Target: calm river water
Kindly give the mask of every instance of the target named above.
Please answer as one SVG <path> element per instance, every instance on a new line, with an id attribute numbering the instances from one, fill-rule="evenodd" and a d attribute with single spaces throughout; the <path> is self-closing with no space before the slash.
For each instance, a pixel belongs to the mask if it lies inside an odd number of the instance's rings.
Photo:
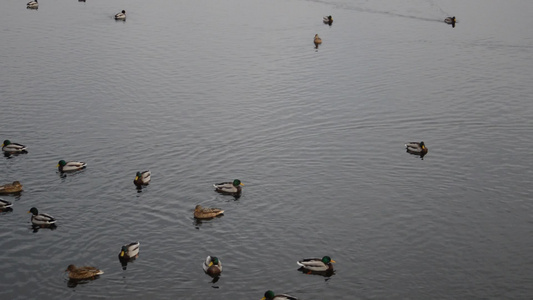
<path id="1" fill-rule="evenodd" d="M 533 137 L 533 1 L 385 0 L 230 0 L 226 1 L 40 0 L 39 10 L 26 10 L 26 1 L 2 0 L 0 4 L 0 138 L 27 145 L 29 153 L 0 160 L 0 185 L 19 179 L 25 188 L 19 196 L 0 196 L 13 203 L 13 211 L 0 213 L 0 299 L 260 299 L 268 289 L 306 299 L 533 299 Z M 335 275 L 328 277 L 298 273 L 297 259 L 330 255 L 335 261 Z M 63 271 L 69 264 L 97 266 L 106 272 L 94 281 L 72 283 Z M 32 230 L 28 210 L 34 206 L 58 219 L 57 229 Z M 141 241 L 140 257 L 124 270 L 117 258 L 121 245 L 135 241 Z M 211 184 L 238 178 L 245 184 L 241 198 L 217 194 Z M 224 217 L 197 223 L 192 215 L 196 204 L 225 209 Z M 215 283 L 200 267 L 207 255 L 219 256 L 225 269 Z M 59 159 L 85 161 L 88 169 L 62 177 L 56 172 Z M 136 171 L 152 170 L 152 183 L 139 194 L 132 182 Z M 405 152 L 404 142 L 424 141 L 430 152 L 422 159 Z M 450 14 L 458 17 L 455 29 L 442 21 Z M 113 15 L 125 9 L 127 21 L 114 21 Z M 333 15 L 332 27 L 321 23 L 324 15 Z M 315 33 L 324 41 L 317 50 L 312 43 Z"/>

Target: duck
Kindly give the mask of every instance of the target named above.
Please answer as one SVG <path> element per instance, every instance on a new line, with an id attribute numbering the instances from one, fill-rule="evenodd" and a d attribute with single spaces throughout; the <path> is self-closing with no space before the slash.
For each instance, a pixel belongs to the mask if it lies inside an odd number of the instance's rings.
<path id="1" fill-rule="evenodd" d="M 318 35 L 317 33 L 314 38 L 314 44 L 317 46 L 322 43 L 322 40 Z"/>
<path id="2" fill-rule="evenodd" d="M 334 259 L 333 261 L 329 256 L 325 256 L 321 259 L 317 258 L 305 259 L 298 261 L 297 262 L 298 265 L 302 267 L 300 268 L 305 271 L 312 272 L 331 272 L 333 271 L 333 267 L 332 263 L 335 263 Z"/>
<path id="3" fill-rule="evenodd" d="M 22 191 L 23 187 L 23 186 L 19 181 L 15 181 L 11 184 L 0 185 L 0 194 L 5 194 L 18 193 Z"/>
<path id="4" fill-rule="evenodd" d="M 232 182 L 225 182 L 219 183 L 214 185 L 216 191 L 225 194 L 240 194 L 242 190 L 241 186 L 245 186 L 244 185 L 239 179 L 236 179 Z"/>
<path id="5" fill-rule="evenodd" d="M 425 145 L 423 141 L 419 142 L 409 142 L 405 144 L 407 152 L 412 153 L 410 154 L 424 155 L 428 152 L 428 148 Z"/>
<path id="6" fill-rule="evenodd" d="M 119 258 L 122 259 L 132 259 L 138 257 L 139 250 L 140 244 L 139 242 L 133 242 L 129 244 L 127 244 L 122 246 L 121 251 L 119 254 Z"/>
<path id="7" fill-rule="evenodd" d="M 333 21 L 332 16 L 331 15 L 323 17 L 323 21 L 326 25 L 327 24 L 331 25 Z"/>
<path id="8" fill-rule="evenodd" d="M 269 290 L 265 292 L 264 297 L 260 300 L 298 300 L 298 298 L 285 294 L 280 294 L 276 295 L 272 290 Z"/>
<path id="9" fill-rule="evenodd" d="M 86 168 L 87 164 L 84 162 L 70 161 L 66 162 L 65 160 L 60 160 L 57 165 L 59 172 L 64 172 L 75 171 L 80 170 Z"/>
<path id="10" fill-rule="evenodd" d="M 23 153 L 27 153 L 27 147 L 23 145 L 17 143 L 13 143 L 9 140 L 4 140 L 4 141 L 1 147 L 2 147 L 2 151 L 9 154 Z"/>
<path id="11" fill-rule="evenodd" d="M 222 267 L 220 259 L 216 257 L 207 256 L 207 257 L 203 264 L 203 269 L 208 275 L 213 276 L 219 276 L 222 271 Z"/>
<path id="12" fill-rule="evenodd" d="M 56 221 L 55 218 L 50 215 L 43 213 L 39 214 L 37 208 L 33 207 L 28 211 L 28 213 L 32 213 L 31 221 L 33 225 L 43 226 L 50 225 L 55 225 Z"/>
<path id="13" fill-rule="evenodd" d="M 94 267 L 88 266 L 76 267 L 76 266 L 72 264 L 70 265 L 69 265 L 65 271 L 66 273 L 68 270 L 68 275 L 70 279 L 78 280 L 89 279 L 95 278 L 95 277 L 104 273 L 103 271 L 98 269 Z"/>
<path id="14" fill-rule="evenodd" d="M 27 8 L 38 8 L 38 4 L 39 5 L 37 0 L 34 0 L 27 3 Z"/>
<path id="15" fill-rule="evenodd" d="M 114 18 L 116 19 L 114 20 L 125 20 L 126 18 L 126 12 L 127 11 L 123 10 L 119 13 L 115 14 Z"/>
<path id="16" fill-rule="evenodd" d="M 1 198 L 0 199 L 0 211 L 4 211 L 3 210 L 11 208 L 12 204 L 12 203 Z"/>
<path id="17" fill-rule="evenodd" d="M 137 171 L 136 176 L 133 182 L 137 186 L 148 185 L 151 180 L 151 173 L 148 169 L 148 171 L 138 172 Z"/>
<path id="18" fill-rule="evenodd" d="M 194 217 L 198 219 L 210 219 L 220 215 L 224 213 L 224 210 L 222 210 L 218 208 L 205 208 L 200 205 L 196 205 L 194 213 Z"/>
<path id="19" fill-rule="evenodd" d="M 444 22 L 447 24 L 451 24 L 453 29 L 455 26 L 456 20 L 455 16 L 451 17 L 448 17 L 444 19 Z"/>

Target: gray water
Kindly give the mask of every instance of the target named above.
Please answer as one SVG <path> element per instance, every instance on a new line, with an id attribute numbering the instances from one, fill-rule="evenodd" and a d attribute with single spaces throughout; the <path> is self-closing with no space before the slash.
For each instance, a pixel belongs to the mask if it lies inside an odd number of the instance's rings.
<path id="1" fill-rule="evenodd" d="M 532 203 L 533 63 L 533 1 L 461 1 L 239 0 L 217 1 L 41 0 L 39 10 L 26 10 L 25 1 L 4 0 L 0 1 L 0 138 L 27 145 L 29 153 L 0 159 L 0 184 L 20 180 L 25 189 L 19 196 L 0 196 L 13 203 L 13 211 L 0 214 L 0 299 L 70 299 L 93 298 L 140 299 L 260 299 L 268 289 L 306 299 L 533 299 L 533 207 Z M 298 273 L 297 259 L 330 255 L 336 262 L 333 277 Z M 68 264 L 97 266 L 106 272 L 94 281 L 70 283 L 64 271 Z M 58 228 L 32 230 L 28 210 L 33 206 L 57 218 Z M 134 241 L 141 241 L 140 257 L 123 270 L 117 257 L 121 245 Z M 238 178 L 245 184 L 241 198 L 217 194 L 211 184 Z M 225 269 L 216 283 L 202 271 L 201 265 L 207 255 L 219 256 Z M 196 204 L 225 209 L 225 215 L 210 221 L 196 222 L 192 215 Z M 61 177 L 56 168 L 59 159 L 85 161 L 88 169 Z M 405 152 L 404 142 L 424 140 L 430 151 L 423 159 Z M 132 182 L 136 171 L 152 170 L 152 183 L 139 193 Z M 454 29 L 441 20 L 453 14 L 459 21 Z M 127 21 L 115 21 L 112 15 L 126 9 Z M 324 43 L 316 50 L 312 41 L 318 32 Z M 333 15 L 333 26 L 321 23 L 324 15 Z"/>

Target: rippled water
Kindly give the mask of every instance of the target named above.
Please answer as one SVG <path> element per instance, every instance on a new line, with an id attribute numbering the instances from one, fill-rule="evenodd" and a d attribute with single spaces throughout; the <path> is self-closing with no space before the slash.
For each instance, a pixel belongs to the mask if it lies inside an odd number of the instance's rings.
<path id="1" fill-rule="evenodd" d="M 533 39 L 530 1 L 499 2 L 410 0 L 406 2 L 327 0 L 255 1 L 167 1 L 41 0 L 39 10 L 26 10 L 24 1 L 4 0 L 0 3 L 0 138 L 27 145 L 30 153 L 0 160 L 0 184 L 20 180 L 25 188 L 20 196 L 0 196 L 14 204 L 12 212 L 0 213 L 0 298 L 101 298 L 260 299 L 267 289 L 308 299 L 532 299 L 533 208 L 531 201 L 533 109 Z M 336 274 L 328 278 L 299 273 L 295 262 L 301 258 L 331 256 L 335 261 Z M 96 280 L 77 284 L 68 281 L 64 270 L 69 264 L 97 266 L 106 272 Z M 58 218 L 58 229 L 32 231 L 28 211 L 33 206 Z M 240 199 L 214 193 L 212 183 L 240 178 L 246 186 Z M 140 257 L 123 270 L 117 258 L 121 245 L 140 240 Z M 225 271 L 216 283 L 202 271 L 201 264 L 207 255 L 220 256 Z M 225 209 L 224 217 L 199 223 L 192 218 L 195 204 Z M 59 159 L 86 161 L 88 169 L 61 178 L 55 167 Z M 422 160 L 405 152 L 404 142 L 424 140 L 430 151 Z M 131 182 L 136 172 L 151 169 L 153 182 L 139 193 Z M 459 21 L 455 29 L 441 22 L 447 15 L 456 15 Z M 125 8 L 128 20 L 116 22 L 112 16 Z M 316 50 L 311 39 L 318 32 L 324 43 Z M 322 25 L 321 17 L 332 14 L 333 26 Z"/>

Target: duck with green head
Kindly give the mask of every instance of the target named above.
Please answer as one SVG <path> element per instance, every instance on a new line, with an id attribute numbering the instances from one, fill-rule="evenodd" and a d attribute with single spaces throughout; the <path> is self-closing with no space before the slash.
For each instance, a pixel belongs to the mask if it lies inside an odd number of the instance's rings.
<path id="1" fill-rule="evenodd" d="M 151 173 L 148 169 L 147 171 L 139 172 L 136 173 L 136 176 L 133 182 L 138 187 L 140 187 L 144 185 L 148 185 L 150 183 L 151 179 Z"/>
<path id="2" fill-rule="evenodd" d="M 333 267 L 332 263 L 335 263 L 334 259 L 333 261 L 329 256 L 325 256 L 321 259 L 317 258 L 305 259 L 298 261 L 297 260 L 297 264 L 302 268 L 299 268 L 303 271 L 314 272 L 331 272 L 333 271 Z"/>
<path id="3" fill-rule="evenodd" d="M 215 190 L 216 191 L 223 194 L 231 194 L 236 195 L 234 194 L 239 194 L 243 191 L 242 190 L 241 186 L 245 186 L 244 185 L 239 179 L 236 179 L 232 182 L 224 182 L 216 184 L 214 184 Z"/>
<path id="4" fill-rule="evenodd" d="M 28 213 L 32 213 L 31 221 L 33 225 L 40 226 L 55 226 L 56 221 L 55 218 L 48 214 L 44 213 L 39 213 L 37 209 L 38 208 L 32 207 L 28 212 Z"/>
<path id="5" fill-rule="evenodd" d="M 405 144 L 406 148 L 406 151 L 411 154 L 419 155 L 423 156 L 423 155 L 427 154 L 428 150 L 423 141 L 419 142 L 409 142 Z"/>
<path id="6" fill-rule="evenodd" d="M 27 147 L 23 145 L 17 143 L 13 143 L 9 140 L 4 140 L 4 141 L 1 147 L 2 147 L 2 151 L 7 154 L 12 154 L 27 153 Z"/>
<path id="7" fill-rule="evenodd" d="M 222 267 L 220 259 L 216 257 L 207 256 L 206 260 L 203 263 L 203 269 L 208 275 L 213 276 L 219 276 L 222 271 Z"/>
<path id="8" fill-rule="evenodd" d="M 82 169 L 86 168 L 87 164 L 85 162 L 71 161 L 60 160 L 57 165 L 59 172 L 63 173 L 64 172 L 68 172 L 82 170 Z"/>

